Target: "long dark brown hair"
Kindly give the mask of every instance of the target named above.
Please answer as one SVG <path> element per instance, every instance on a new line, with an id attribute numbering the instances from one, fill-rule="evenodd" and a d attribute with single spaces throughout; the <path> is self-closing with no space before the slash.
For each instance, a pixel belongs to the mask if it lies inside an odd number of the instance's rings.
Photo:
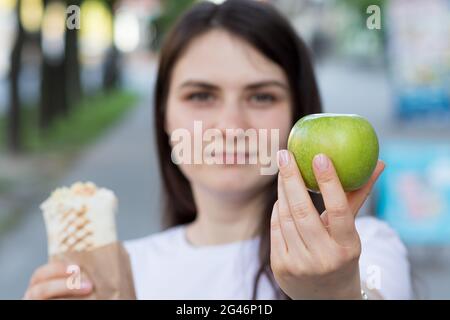
<path id="1" fill-rule="evenodd" d="M 163 182 L 163 194 L 165 198 L 164 226 L 169 227 L 192 222 L 196 217 L 196 206 L 189 181 L 171 160 L 171 148 L 168 135 L 165 131 L 166 106 L 171 82 L 172 71 L 176 63 L 193 39 L 215 28 L 219 28 L 246 41 L 269 59 L 280 66 L 287 76 L 291 92 L 292 102 L 292 113 L 294 121 L 308 114 L 321 112 L 321 103 L 314 73 L 308 50 L 304 43 L 298 36 L 289 23 L 275 8 L 268 4 L 251 0 L 229 0 L 219 5 L 207 1 L 196 4 L 179 19 L 166 38 L 161 51 L 155 90 L 155 122 L 159 161 L 161 169 Z M 266 275 L 280 298 L 286 298 L 275 282 L 270 266 L 270 218 L 273 206 L 277 198 L 277 190 L 276 175 L 267 186 L 267 202 L 262 213 L 262 223 L 260 229 L 261 238 L 259 252 L 260 266 L 254 280 L 253 299 L 256 299 L 258 284 L 262 276 Z M 311 194 L 313 201 L 320 213 L 323 209 L 322 199 L 319 195 Z"/>

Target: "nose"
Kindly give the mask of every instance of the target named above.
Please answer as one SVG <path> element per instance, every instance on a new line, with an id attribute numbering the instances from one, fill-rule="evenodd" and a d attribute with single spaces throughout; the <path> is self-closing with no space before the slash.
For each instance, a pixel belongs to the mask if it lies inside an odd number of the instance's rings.
<path id="1" fill-rule="evenodd" d="M 224 146 L 226 150 L 235 150 L 246 151 L 246 131 L 249 127 L 249 123 L 247 117 L 244 106 L 240 104 L 238 99 L 231 99 L 225 103 L 224 103 L 218 116 L 219 116 L 215 127 L 220 130 L 224 141 Z"/>
<path id="2" fill-rule="evenodd" d="M 248 126 L 247 117 L 244 109 L 241 105 L 237 99 L 230 99 L 224 103 L 221 109 L 221 112 L 219 112 L 218 117 L 216 124 L 216 128 L 222 131 L 225 136 L 227 129 L 242 129 L 246 130 Z"/>

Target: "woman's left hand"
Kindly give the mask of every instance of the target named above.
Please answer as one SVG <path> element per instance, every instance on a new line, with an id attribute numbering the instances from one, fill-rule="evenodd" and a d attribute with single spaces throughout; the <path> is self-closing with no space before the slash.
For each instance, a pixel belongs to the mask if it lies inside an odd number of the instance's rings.
<path id="1" fill-rule="evenodd" d="M 379 161 L 373 174 L 368 183 L 360 189 L 346 194 L 341 185 L 332 163 L 325 155 L 317 155 L 313 160 L 314 173 L 324 201 L 326 211 L 319 215 L 309 195 L 292 154 L 286 150 L 281 150 L 278 155 L 278 161 L 280 170 L 278 180 L 278 199 L 273 208 L 271 227 L 271 266 L 276 280 L 281 289 L 292 299 L 361 299 L 361 287 L 359 269 L 359 259 L 361 251 L 361 243 L 355 225 L 355 216 L 369 194 L 375 182 L 384 168 L 384 163 Z"/>

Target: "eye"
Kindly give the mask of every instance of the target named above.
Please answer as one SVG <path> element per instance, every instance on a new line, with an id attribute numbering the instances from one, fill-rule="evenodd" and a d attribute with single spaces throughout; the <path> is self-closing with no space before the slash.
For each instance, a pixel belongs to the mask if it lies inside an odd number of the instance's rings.
<path id="1" fill-rule="evenodd" d="M 271 104 L 275 102 L 276 102 L 276 98 L 274 95 L 265 93 L 257 93 L 259 94 L 255 94 L 250 97 L 250 102 L 260 105 L 263 104 Z"/>
<path id="2" fill-rule="evenodd" d="M 209 102 L 214 100 L 214 95 L 208 92 L 196 92 L 188 95 L 187 98 L 189 101 L 204 102 Z"/>

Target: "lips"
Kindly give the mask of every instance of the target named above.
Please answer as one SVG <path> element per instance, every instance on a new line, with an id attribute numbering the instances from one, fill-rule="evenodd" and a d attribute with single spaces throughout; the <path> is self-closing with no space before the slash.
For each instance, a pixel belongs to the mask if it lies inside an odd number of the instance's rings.
<path id="1" fill-rule="evenodd" d="M 212 154 L 212 158 L 216 159 L 222 163 L 223 164 L 249 164 L 249 159 L 256 156 L 256 153 L 252 153 L 246 152 L 243 153 L 237 152 L 232 153 L 222 152 L 216 154 L 214 151 Z"/>
<path id="2" fill-rule="evenodd" d="M 247 161 L 249 154 L 247 153 L 223 153 L 221 154 L 223 161 L 223 163 L 226 164 L 242 164 L 247 163 Z"/>

